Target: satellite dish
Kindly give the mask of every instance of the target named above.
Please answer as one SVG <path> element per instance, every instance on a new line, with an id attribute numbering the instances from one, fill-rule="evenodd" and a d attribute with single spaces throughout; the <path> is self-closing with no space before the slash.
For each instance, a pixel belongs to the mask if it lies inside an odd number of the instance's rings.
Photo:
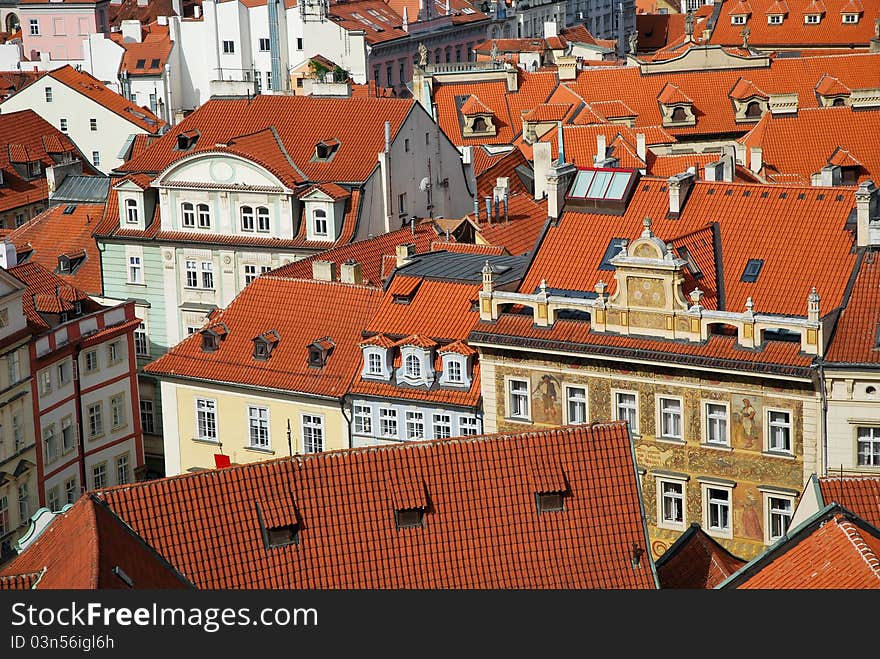
<path id="1" fill-rule="evenodd" d="M 422 191 L 426 191 L 430 186 L 430 180 L 427 176 L 420 181 L 419 186 L 420 190 Z"/>

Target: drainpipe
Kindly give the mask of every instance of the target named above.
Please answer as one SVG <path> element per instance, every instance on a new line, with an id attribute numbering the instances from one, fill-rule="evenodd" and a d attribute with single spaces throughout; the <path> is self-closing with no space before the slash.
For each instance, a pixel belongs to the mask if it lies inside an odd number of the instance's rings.
<path id="1" fill-rule="evenodd" d="M 352 426 L 351 419 L 346 414 L 346 404 L 347 394 L 344 394 L 340 399 L 340 404 L 341 412 L 343 417 L 346 421 L 348 429 L 348 448 L 353 448 L 353 443 Z"/>
<path id="2" fill-rule="evenodd" d="M 826 388 L 824 372 L 824 364 L 820 361 L 818 365 L 819 382 L 822 411 L 821 428 L 820 427 L 823 457 L 822 473 L 824 477 L 828 475 L 828 442 L 827 413 L 828 405 L 826 393 Z"/>
<path id="3" fill-rule="evenodd" d="M 73 381 L 74 389 L 76 417 L 78 440 L 77 442 L 78 446 L 80 481 L 80 491 L 83 492 L 88 489 L 86 483 L 85 449 L 84 428 L 82 414 L 82 398 L 80 378 L 80 366 L 79 357 L 82 349 L 80 345 L 77 345 L 73 354 L 73 362 L 75 370 Z"/>

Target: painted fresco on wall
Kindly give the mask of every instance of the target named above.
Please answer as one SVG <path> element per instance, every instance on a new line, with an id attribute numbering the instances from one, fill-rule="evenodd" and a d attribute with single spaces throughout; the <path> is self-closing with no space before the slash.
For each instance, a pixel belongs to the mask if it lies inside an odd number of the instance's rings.
<path id="1" fill-rule="evenodd" d="M 759 492 L 749 488 L 738 492 L 734 490 L 734 531 L 736 536 L 743 537 L 762 542 L 764 537 L 762 525 L 762 498 Z"/>
<path id="2" fill-rule="evenodd" d="M 761 450 L 762 446 L 761 432 L 762 412 L 762 403 L 759 397 L 751 396 L 744 396 L 733 394 L 731 398 L 731 411 L 732 423 L 731 434 L 734 447 L 757 450 Z"/>
<path id="3" fill-rule="evenodd" d="M 562 403 L 561 399 L 563 395 L 561 381 L 556 377 L 546 373 L 532 375 L 531 389 L 532 393 L 532 412 L 533 420 L 537 423 L 562 425 Z"/>

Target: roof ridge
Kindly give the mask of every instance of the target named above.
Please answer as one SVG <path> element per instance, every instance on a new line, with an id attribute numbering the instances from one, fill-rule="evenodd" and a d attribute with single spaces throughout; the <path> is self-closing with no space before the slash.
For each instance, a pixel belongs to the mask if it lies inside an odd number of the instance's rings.
<path id="1" fill-rule="evenodd" d="M 507 432 L 429 440 L 410 441 L 384 445 L 353 447 L 287 456 L 216 469 L 210 469 L 167 476 L 159 481 L 144 481 L 113 486 L 90 491 L 103 502 L 103 494 L 107 492 L 150 487 L 153 483 L 205 477 L 231 470 L 243 470 L 264 469 L 270 466 L 287 462 L 303 463 L 319 460 L 329 460 L 353 454 L 420 450 L 440 445 L 477 444 L 508 440 L 525 441 L 537 436 L 552 434 L 572 434 L 580 431 L 625 426 L 626 421 L 609 421 L 563 426 L 525 432 Z"/>
<path id="2" fill-rule="evenodd" d="M 835 522 L 844 533 L 853 546 L 868 566 L 870 570 L 879 581 L 880 579 L 880 558 L 866 542 L 858 528 L 848 519 L 844 515 L 839 515 L 835 517 Z M 836 519 L 839 517 L 843 519 Z"/>
<path id="3" fill-rule="evenodd" d="M 302 278 L 294 278 L 282 276 L 277 276 L 267 273 L 258 278 L 271 281 L 305 283 L 327 285 L 375 291 L 379 291 L 381 288 L 368 284 L 360 284 L 338 281 L 331 281 L 301 277 Z"/>

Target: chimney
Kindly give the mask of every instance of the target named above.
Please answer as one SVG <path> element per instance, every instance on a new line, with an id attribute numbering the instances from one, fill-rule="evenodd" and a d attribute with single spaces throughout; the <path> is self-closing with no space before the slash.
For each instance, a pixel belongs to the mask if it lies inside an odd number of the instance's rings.
<path id="1" fill-rule="evenodd" d="M 556 21 L 546 21 L 543 24 L 544 34 L 544 38 L 558 37 L 558 27 Z"/>
<path id="2" fill-rule="evenodd" d="M 123 39 L 123 42 L 131 42 L 140 43 L 142 40 L 142 30 L 140 20 L 129 20 L 131 19 L 121 21 L 121 31 Z"/>
<path id="3" fill-rule="evenodd" d="M 819 181 L 818 185 L 828 187 L 841 185 L 842 175 L 841 167 L 836 165 L 825 165 L 820 171 Z"/>
<path id="4" fill-rule="evenodd" d="M 0 267 L 7 269 L 11 268 L 17 265 L 17 254 L 14 245 L 11 241 L 5 240 L 0 244 Z"/>
<path id="5" fill-rule="evenodd" d="M 606 136 L 601 133 L 597 133 L 596 139 L 597 145 L 596 155 L 594 162 L 598 164 L 600 161 L 604 161 L 607 156 L 607 147 Z"/>
<path id="6" fill-rule="evenodd" d="M 333 261 L 320 260 L 312 261 L 312 272 L 314 280 L 327 281 L 336 281 L 336 265 Z"/>
<path id="7" fill-rule="evenodd" d="M 497 177 L 496 181 L 496 185 L 493 190 L 493 196 L 496 201 L 506 198 L 508 196 L 509 188 L 509 177 Z"/>
<path id="8" fill-rule="evenodd" d="M 352 260 L 347 260 L 341 265 L 340 272 L 340 281 L 344 283 L 355 284 L 363 284 L 364 282 L 361 264 Z"/>
<path id="9" fill-rule="evenodd" d="M 760 172 L 762 165 L 762 147 L 751 147 L 749 151 L 750 159 L 749 166 L 750 170 L 754 173 Z"/>
<path id="10" fill-rule="evenodd" d="M 669 211 L 668 216 L 674 218 L 679 217 L 695 180 L 695 174 L 692 172 L 684 172 L 668 178 L 669 204 Z"/>
<path id="11" fill-rule="evenodd" d="M 480 217 L 480 210 L 479 197 L 475 195 L 474 198 L 474 221 L 479 225 Z"/>
<path id="12" fill-rule="evenodd" d="M 857 226 L 857 238 L 856 242 L 858 247 L 866 247 L 875 244 L 880 244 L 880 239 L 872 242 L 871 235 L 871 220 L 877 216 L 877 188 L 872 180 L 867 180 L 860 184 L 855 193 L 856 198 Z"/>
<path id="13" fill-rule="evenodd" d="M 552 157 L 552 145 L 548 142 L 537 142 L 532 146 L 533 155 L 534 198 L 537 200 L 543 199 L 547 191 L 547 177 L 551 165 Z"/>
<path id="14" fill-rule="evenodd" d="M 706 181 L 717 182 L 724 181 L 724 164 L 723 159 L 705 164 L 704 173 L 704 178 Z"/>
<path id="15" fill-rule="evenodd" d="M 145 7 L 149 5 L 149 0 L 137 0 L 137 6 L 141 7 Z"/>
<path id="16" fill-rule="evenodd" d="M 492 209 L 492 198 L 487 196 L 488 197 L 484 197 L 484 201 L 486 209 L 487 222 L 491 224 L 493 222 Z"/>
<path id="17" fill-rule="evenodd" d="M 637 133 L 636 137 L 637 141 L 637 154 L 641 160 L 646 161 L 647 150 L 646 143 L 646 137 L 644 133 Z"/>
<path id="18" fill-rule="evenodd" d="M 411 243 L 396 245 L 396 267 L 400 268 L 407 264 L 415 256 L 416 250 L 415 244 Z"/>

